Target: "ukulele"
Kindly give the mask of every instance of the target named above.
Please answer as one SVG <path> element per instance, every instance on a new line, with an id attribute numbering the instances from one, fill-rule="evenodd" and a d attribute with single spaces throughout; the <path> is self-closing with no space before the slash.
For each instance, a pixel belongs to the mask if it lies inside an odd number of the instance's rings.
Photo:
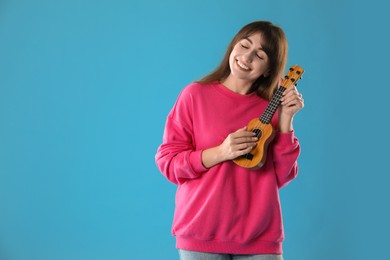
<path id="1" fill-rule="evenodd" d="M 301 67 L 297 65 L 292 65 L 289 70 L 285 76 L 280 86 L 274 94 L 271 100 L 263 113 L 260 118 L 256 118 L 250 121 L 247 127 L 248 131 L 253 131 L 258 139 L 254 148 L 250 152 L 239 157 L 233 160 L 234 163 L 245 168 L 259 168 L 263 166 L 266 160 L 268 146 L 274 138 L 275 132 L 270 122 L 273 116 L 281 102 L 280 100 L 284 91 L 288 88 L 296 84 L 301 77 L 304 71 Z"/>

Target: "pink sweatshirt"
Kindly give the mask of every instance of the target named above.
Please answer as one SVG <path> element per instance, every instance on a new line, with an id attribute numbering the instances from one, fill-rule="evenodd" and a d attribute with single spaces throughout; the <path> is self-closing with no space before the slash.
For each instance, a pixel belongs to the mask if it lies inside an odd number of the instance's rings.
<path id="1" fill-rule="evenodd" d="M 219 83 L 206 84 L 193 83 L 185 87 L 167 118 L 163 141 L 156 154 L 156 163 L 163 175 L 170 181 L 178 185 L 176 196 L 176 206 L 172 231 L 176 239 L 178 248 L 195 251 L 237 254 L 281 254 L 284 235 L 280 202 L 278 190 L 297 176 L 297 160 L 300 150 L 298 141 L 292 133 L 278 133 L 269 148 L 266 162 L 262 168 L 254 170 L 245 169 L 228 160 L 208 169 L 203 166 L 201 159 L 202 150 L 221 144 L 229 134 L 247 125 L 251 119 L 260 117 L 269 102 L 254 94 L 241 95 L 231 91 Z M 278 120 L 276 112 L 271 122 L 276 129 Z"/>

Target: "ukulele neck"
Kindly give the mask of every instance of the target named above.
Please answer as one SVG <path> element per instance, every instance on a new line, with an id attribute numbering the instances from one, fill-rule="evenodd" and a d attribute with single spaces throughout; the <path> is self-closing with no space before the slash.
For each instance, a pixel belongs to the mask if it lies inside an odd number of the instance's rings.
<path id="1" fill-rule="evenodd" d="M 270 102 L 263 113 L 260 118 L 260 121 L 264 124 L 268 124 L 270 123 L 272 118 L 281 102 L 280 100 L 281 100 L 283 93 L 286 89 L 285 87 L 281 86 L 280 86 L 274 94 Z"/>

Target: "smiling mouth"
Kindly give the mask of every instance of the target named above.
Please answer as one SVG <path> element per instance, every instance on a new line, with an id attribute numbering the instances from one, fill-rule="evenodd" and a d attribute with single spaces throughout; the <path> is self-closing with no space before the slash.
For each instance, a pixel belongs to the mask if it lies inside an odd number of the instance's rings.
<path id="1" fill-rule="evenodd" d="M 238 60 L 237 61 L 237 65 L 242 69 L 246 71 L 250 71 L 250 68 L 245 65 Z"/>

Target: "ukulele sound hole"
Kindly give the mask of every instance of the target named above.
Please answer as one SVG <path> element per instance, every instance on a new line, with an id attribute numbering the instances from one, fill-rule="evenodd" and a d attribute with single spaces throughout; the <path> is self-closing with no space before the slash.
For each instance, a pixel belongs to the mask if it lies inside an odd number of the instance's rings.
<path id="1" fill-rule="evenodd" d="M 252 130 L 252 132 L 256 133 L 256 137 L 260 138 L 262 134 L 261 130 L 256 128 Z"/>

